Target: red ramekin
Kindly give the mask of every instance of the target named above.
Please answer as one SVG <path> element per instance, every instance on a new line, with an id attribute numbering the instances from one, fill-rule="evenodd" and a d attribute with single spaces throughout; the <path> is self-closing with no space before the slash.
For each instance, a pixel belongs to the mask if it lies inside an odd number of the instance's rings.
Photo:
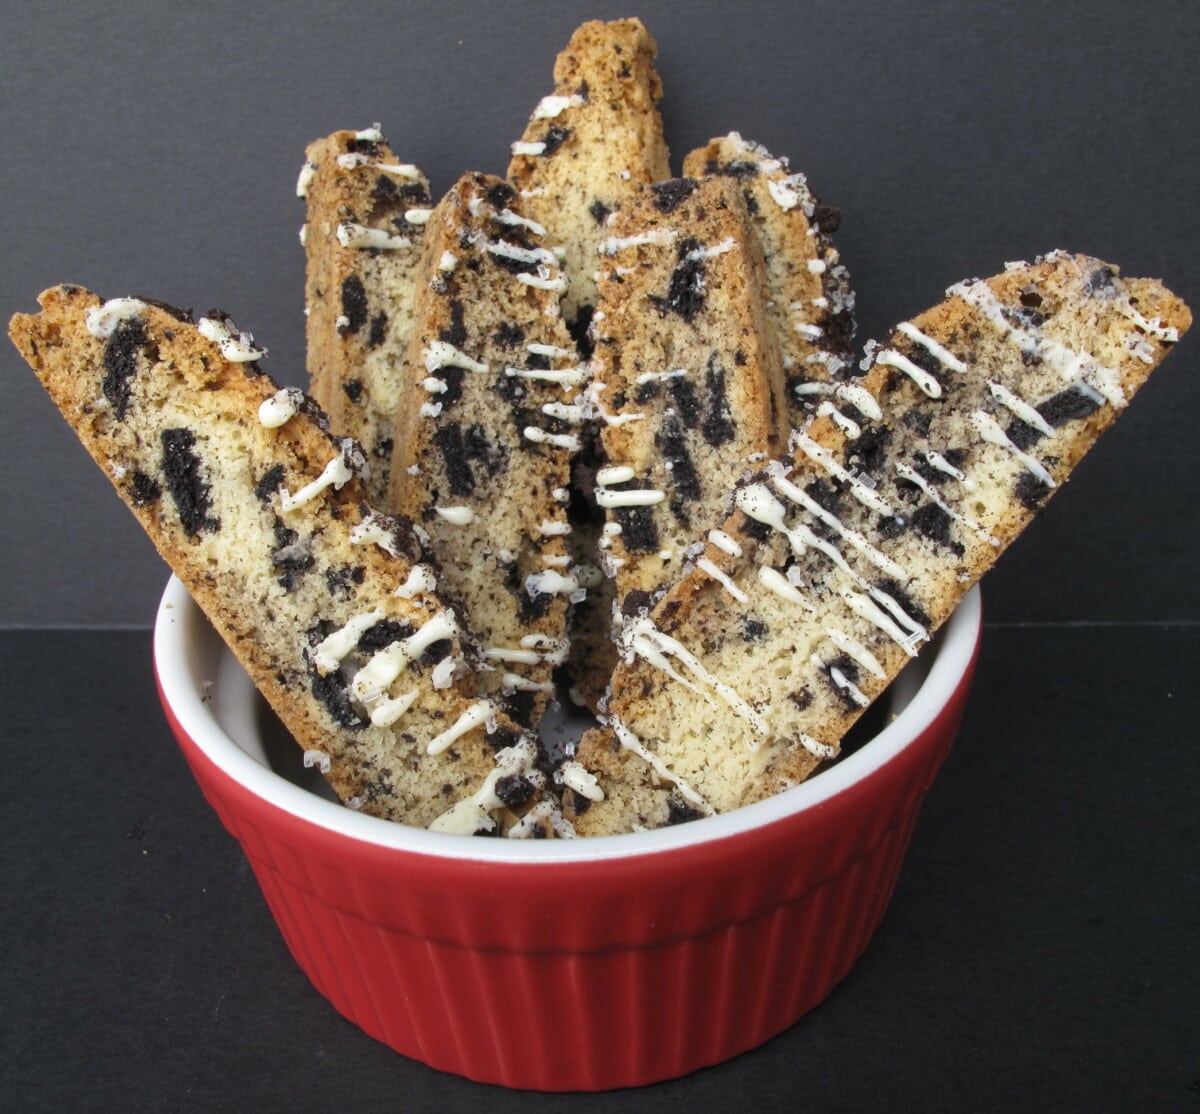
<path id="1" fill-rule="evenodd" d="M 863 746 L 803 785 L 742 810 L 657 831 L 579 840 L 505 841 L 440 834 L 361 815 L 294 783 L 268 766 L 262 743 L 262 704 L 246 676 L 178 581 L 171 578 L 157 616 L 153 657 L 165 713 L 204 795 L 245 852 L 290 951 L 314 985 L 344 1016 L 393 1049 L 439 1069 L 512 1088 L 597 1091 L 673 1078 L 760 1045 L 818 1004 L 861 956 L 886 909 L 926 791 L 950 747 L 964 707 L 980 636 L 982 607 L 976 590 L 889 691 L 891 721 Z"/>

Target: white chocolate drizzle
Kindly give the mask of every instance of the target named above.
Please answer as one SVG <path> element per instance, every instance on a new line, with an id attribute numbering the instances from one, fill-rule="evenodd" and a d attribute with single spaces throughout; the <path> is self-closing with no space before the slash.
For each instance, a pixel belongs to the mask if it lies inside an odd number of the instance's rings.
<path id="1" fill-rule="evenodd" d="M 136 298 L 119 298 L 112 299 L 89 311 L 85 319 L 86 328 L 92 336 L 103 339 L 111 336 L 121 322 L 139 316 L 147 307 L 146 303 Z"/>
<path id="2" fill-rule="evenodd" d="M 281 389 L 260 404 L 257 412 L 258 420 L 263 427 L 272 429 L 281 427 L 297 414 L 304 400 L 303 390 L 295 387 L 287 387 Z"/>
<path id="3" fill-rule="evenodd" d="M 540 156 L 544 154 L 546 147 L 545 142 L 541 141 L 534 142 L 526 141 L 514 141 L 510 147 L 511 154 L 515 156 Z"/>
<path id="4" fill-rule="evenodd" d="M 862 431 L 860 425 L 841 411 L 837 409 L 831 401 L 825 400 L 819 404 L 816 413 L 818 417 L 828 416 L 835 424 L 851 441 L 860 438 Z"/>
<path id="5" fill-rule="evenodd" d="M 384 618 L 382 609 L 377 608 L 371 611 L 353 617 L 342 627 L 332 633 L 316 646 L 311 659 L 319 674 L 327 675 L 338 669 L 342 660 L 356 647 L 364 634 Z"/>
<path id="6" fill-rule="evenodd" d="M 945 367 L 958 373 L 963 373 L 968 370 L 966 364 L 938 342 L 920 330 L 909 321 L 899 323 L 896 330 L 909 339 L 922 346 Z"/>
<path id="7" fill-rule="evenodd" d="M 381 162 L 359 153 L 345 153 L 338 156 L 336 160 L 338 166 L 344 169 L 355 169 L 361 167 L 368 167 L 376 171 L 391 174 L 411 180 L 417 180 L 422 176 L 419 168 L 413 164 L 390 164 Z"/>
<path id="8" fill-rule="evenodd" d="M 318 171 L 318 165 L 310 161 L 306 161 L 302 166 L 299 172 L 296 185 L 296 196 L 302 199 L 307 197 L 309 189 Z"/>
<path id="9" fill-rule="evenodd" d="M 1053 436 L 1054 430 L 1034 407 L 1023 401 L 1004 385 L 994 381 L 989 381 L 989 389 L 994 399 L 1024 422 L 1046 436 Z"/>
<path id="10" fill-rule="evenodd" d="M 409 710 L 419 697 L 419 690 L 412 690 L 394 698 L 382 698 L 370 709 L 370 719 L 373 725 L 380 727 L 387 727 L 393 725 L 404 714 Z"/>
<path id="11" fill-rule="evenodd" d="M 595 478 L 596 485 L 601 487 L 632 481 L 635 477 L 637 472 L 629 465 L 610 465 L 599 468 Z"/>
<path id="12" fill-rule="evenodd" d="M 539 632 L 533 632 L 522 637 L 520 643 L 522 648 L 528 650 L 539 648 L 542 659 L 550 664 L 557 666 L 562 664 L 566 661 L 570 646 L 570 640 L 566 638 L 558 638 Z"/>
<path id="13" fill-rule="evenodd" d="M 344 450 L 328 462 L 320 476 L 293 494 L 281 488 L 280 501 L 281 510 L 286 513 L 309 502 L 330 486 L 339 489 L 355 475 L 346 460 L 348 453 Z"/>
<path id="14" fill-rule="evenodd" d="M 495 791 L 502 778 L 518 776 L 528 778 L 536 785 L 541 786 L 544 777 L 536 768 L 536 751 L 529 739 L 523 738 L 520 743 L 497 752 L 495 767 L 488 774 L 480 788 L 473 794 L 459 801 L 430 824 L 428 830 L 459 835 L 472 835 L 479 831 L 493 831 L 496 826 L 496 821 L 490 810 L 502 808 L 503 803 Z"/>
<path id="15" fill-rule="evenodd" d="M 422 350 L 422 357 L 427 371 L 431 373 L 442 367 L 449 366 L 460 367 L 478 373 L 486 373 L 489 369 L 488 365 L 473 359 L 448 342 L 440 340 L 430 340 Z"/>
<path id="16" fill-rule="evenodd" d="M 869 705 L 870 701 L 861 690 L 846 677 L 842 670 L 835 666 L 825 664 L 818 655 L 814 654 L 809 661 L 817 668 L 826 670 L 831 680 L 838 689 L 844 691 L 859 707 L 865 707 Z"/>
<path id="17" fill-rule="evenodd" d="M 951 477 L 960 483 L 964 490 L 970 491 L 976 488 L 976 483 L 963 472 L 952 464 L 943 456 L 935 451 L 926 450 L 923 455 L 931 467 L 940 472 Z"/>
<path id="18" fill-rule="evenodd" d="M 517 649 L 505 647 L 489 647 L 484 650 L 485 659 L 518 664 L 535 665 L 541 661 L 541 655 L 534 651 L 525 649 Z"/>
<path id="19" fill-rule="evenodd" d="M 942 386 L 932 374 L 915 364 L 908 358 L 894 349 L 887 348 L 880 352 L 875 359 L 876 364 L 894 367 L 910 377 L 928 397 L 936 399 L 942 396 Z"/>
<path id="20" fill-rule="evenodd" d="M 395 545 L 395 522 L 376 512 L 370 512 L 350 530 L 350 544 L 367 544 L 374 543 L 394 557 L 400 557 L 400 552 Z"/>
<path id="21" fill-rule="evenodd" d="M 1155 339 L 1168 343 L 1176 343 L 1179 339 L 1179 333 L 1177 328 L 1172 326 L 1164 326 L 1159 318 L 1148 319 L 1126 301 L 1122 300 L 1118 302 L 1116 307 L 1118 312 L 1133 322 L 1142 332 Z"/>
<path id="22" fill-rule="evenodd" d="M 802 431 L 794 430 L 789 438 L 789 448 L 793 451 L 798 447 L 811 460 L 831 475 L 849 485 L 850 494 L 866 507 L 885 517 L 894 517 L 895 513 L 889 505 L 873 491 L 871 487 L 858 476 L 854 475 L 834 461 L 830 451 L 816 442 Z"/>
<path id="23" fill-rule="evenodd" d="M 455 637 L 459 634 L 456 618 L 451 610 L 445 609 L 429 619 L 412 635 L 405 639 L 391 643 L 375 653 L 350 681 L 350 690 L 353 696 L 369 707 L 383 697 L 388 686 L 433 644 L 444 639 Z"/>
<path id="24" fill-rule="evenodd" d="M 970 416 L 971 423 L 985 442 L 1001 447 L 1015 457 L 1027 470 L 1048 487 L 1053 488 L 1057 486 L 1052 476 L 1040 462 L 1013 443 L 995 419 L 982 410 L 975 410 Z"/>
<path id="25" fill-rule="evenodd" d="M 561 763 L 554 773 L 555 782 L 569 789 L 588 800 L 598 802 L 605 799 L 605 795 L 596 777 L 575 759 L 567 759 Z"/>
<path id="26" fill-rule="evenodd" d="M 583 591 L 576 576 L 562 574 L 553 569 L 546 569 L 540 572 L 530 574 L 525 578 L 524 586 L 526 593 L 531 597 L 535 598 L 540 595 L 567 595 L 572 597 L 572 602 L 580 602 L 573 598 L 577 592 Z"/>
<path id="27" fill-rule="evenodd" d="M 586 417 L 583 405 L 554 402 L 542 404 L 541 410 L 546 416 L 574 424 L 581 424 Z"/>
<path id="28" fill-rule="evenodd" d="M 728 237 L 714 245 L 699 247 L 690 251 L 683 257 L 684 261 L 694 262 L 718 256 L 732 251 L 737 246 L 733 237 Z"/>
<path id="29" fill-rule="evenodd" d="M 800 190 L 804 183 L 803 177 L 798 175 L 783 179 L 770 178 L 767 182 L 767 188 L 773 200 L 785 211 L 789 211 L 801 203 L 802 197 Z"/>
<path id="30" fill-rule="evenodd" d="M 834 393 L 835 397 L 844 402 L 857 408 L 867 419 L 877 421 L 882 419 L 882 410 L 873 395 L 865 388 L 857 384 L 841 383 L 836 386 Z"/>
<path id="31" fill-rule="evenodd" d="M 552 358 L 577 359 L 578 354 L 575 350 L 544 343 L 530 343 L 526 345 L 526 349 L 530 354 Z"/>
<path id="32" fill-rule="evenodd" d="M 445 751 L 456 741 L 470 732 L 482 726 L 500 712 L 500 708 L 492 701 L 487 699 L 474 702 L 462 713 L 451 727 L 437 735 L 427 743 L 426 752 L 430 755 L 436 755 Z"/>
<path id="33" fill-rule="evenodd" d="M 657 372 L 645 372 L 636 376 L 634 380 L 635 385 L 641 386 L 651 382 L 660 381 L 664 381 L 684 376 L 688 374 L 689 369 L 683 367 Z"/>
<path id="34" fill-rule="evenodd" d="M 206 338 L 218 345 L 224 358 L 231 362 L 251 362 L 259 359 L 266 355 L 266 348 L 254 348 L 254 338 L 249 332 L 240 331 L 229 319 L 221 320 L 202 316 L 197 323 L 197 331 Z"/>
<path id="35" fill-rule="evenodd" d="M 869 588 L 870 596 L 850 591 L 842 592 L 842 598 L 852 612 L 874 625 L 899 645 L 910 657 L 915 656 L 918 646 L 929 639 L 925 628 L 910 618 L 892 597 L 877 589 Z"/>
<path id="36" fill-rule="evenodd" d="M 460 664 L 459 659 L 454 655 L 448 655 L 439 661 L 430 674 L 431 682 L 435 690 L 443 690 L 450 687 Z"/>
<path id="37" fill-rule="evenodd" d="M 612 256 L 628 248 L 646 245 L 668 245 L 674 242 L 678 234 L 674 229 L 660 228 L 627 237 L 610 237 L 600 242 L 599 251 L 601 255 Z"/>
<path id="38" fill-rule="evenodd" d="M 582 444 L 578 436 L 571 434 L 555 434 L 534 426 L 525 426 L 522 431 L 522 436 L 528 441 L 539 444 L 547 444 L 553 447 L 567 450 L 573 453 L 580 451 Z"/>
<path id="39" fill-rule="evenodd" d="M 600 720 L 613 731 L 622 747 L 635 754 L 648 764 L 662 780 L 672 783 L 683 797 L 696 808 L 707 815 L 714 815 L 715 809 L 680 776 L 671 771 L 657 754 L 647 748 L 632 730 L 627 727 L 616 715 L 610 715 L 605 719 Z"/>
<path id="40" fill-rule="evenodd" d="M 714 692 L 730 707 L 734 714 L 746 721 L 757 734 L 764 735 L 768 732 L 766 721 L 753 707 L 729 686 L 711 674 L 694 654 L 676 639 L 661 632 L 647 615 L 627 620 L 619 635 L 619 642 L 627 662 L 631 662 L 634 656 L 642 658 L 691 691 L 704 696 L 708 693 L 677 671 L 670 663 L 670 659 L 675 659 L 695 677 L 698 682 Z"/>
<path id="41" fill-rule="evenodd" d="M 653 506 L 665 500 L 665 493 L 657 489 L 636 489 L 617 491 L 612 491 L 598 486 L 595 492 L 595 498 L 598 505 L 604 508 L 610 508 L 636 506 Z"/>
<path id="42" fill-rule="evenodd" d="M 507 672 L 502 675 L 501 682 L 502 690 L 509 693 L 519 691 L 536 692 L 546 694 L 553 694 L 556 690 L 553 682 L 538 682 L 515 673 Z"/>
<path id="43" fill-rule="evenodd" d="M 702 556 L 696 561 L 696 566 L 724 588 L 734 599 L 743 604 L 749 603 L 749 597 L 734 583 L 732 579 L 711 560 L 706 556 Z"/>
<path id="44" fill-rule="evenodd" d="M 994 547 L 998 547 L 1000 542 L 971 517 L 960 512 L 947 503 L 930 483 L 915 469 L 903 462 L 896 464 L 896 472 L 903 479 L 915 485 L 936 505 L 953 520 L 959 522 Z"/>
<path id="45" fill-rule="evenodd" d="M 439 260 L 438 267 L 439 271 L 446 273 L 452 272 L 456 267 L 458 260 L 452 251 L 445 250 Z"/>
<path id="46" fill-rule="evenodd" d="M 393 593 L 395 596 L 406 599 L 436 591 L 437 585 L 437 579 L 433 571 L 429 566 L 420 563 L 413 566 L 405 582 L 396 588 Z"/>
<path id="47" fill-rule="evenodd" d="M 577 838 L 577 834 L 573 826 L 562 814 L 553 800 L 543 798 L 526 811 L 521 817 L 506 833 L 507 839 L 519 839 L 538 838 L 538 832 L 544 832 L 543 824 L 548 823 L 556 838 L 563 839 Z"/>
<path id="48" fill-rule="evenodd" d="M 533 235 L 544 236 L 546 231 L 544 226 L 536 221 L 516 213 L 506 208 L 495 213 L 493 219 L 498 223 L 513 226 L 519 226 L 527 228 Z"/>
<path id="49" fill-rule="evenodd" d="M 758 575 L 759 582 L 766 588 L 785 600 L 803 607 L 810 612 L 816 612 L 816 606 L 798 590 L 799 589 L 777 570 L 768 566 L 761 566 Z"/>
<path id="50" fill-rule="evenodd" d="M 322 775 L 327 775 L 331 768 L 331 759 L 328 754 L 318 749 L 306 749 L 303 754 L 303 767 L 307 769 L 317 768 Z"/>
<path id="51" fill-rule="evenodd" d="M 832 627 L 825 632 L 835 646 L 868 672 L 880 680 L 886 680 L 887 674 L 878 660 L 865 646 L 844 632 Z"/>
<path id="52" fill-rule="evenodd" d="M 1059 372 L 1063 380 L 1074 383 L 1084 382 L 1097 391 L 1116 408 L 1124 407 L 1127 402 L 1119 373 L 1114 369 L 1101 364 L 1087 352 L 1073 349 L 1044 335 L 1043 331 L 1012 324 L 1005 315 L 1005 307 L 986 283 L 978 280 L 968 280 L 947 288 L 947 295 L 959 297 L 981 311 L 1002 336 L 1014 339 L 1029 356 L 1039 358 L 1051 368 Z"/>
<path id="53" fill-rule="evenodd" d="M 585 366 L 580 366 L 558 369 L 530 369 L 505 366 L 504 371 L 505 376 L 545 381 L 562 384 L 564 387 L 581 385 L 587 382 L 590 377 L 590 372 Z"/>
<path id="54" fill-rule="evenodd" d="M 585 416 L 591 418 L 598 418 L 610 427 L 618 427 L 632 422 L 644 420 L 648 416 L 643 412 L 615 414 L 608 411 L 601 400 L 601 392 L 607 388 L 607 384 L 593 381 L 586 389 L 583 396 L 585 408 Z"/>
<path id="55" fill-rule="evenodd" d="M 568 108 L 579 107 L 587 103 L 583 96 L 578 94 L 568 96 L 556 95 L 544 96 L 538 103 L 530 118 L 531 122 L 542 119 L 555 118 Z"/>
<path id="56" fill-rule="evenodd" d="M 486 245 L 486 250 L 491 254 L 523 263 L 544 263 L 553 266 L 557 266 L 557 259 L 553 252 L 545 248 L 526 249 L 503 240 L 489 241 Z"/>
<path id="57" fill-rule="evenodd" d="M 386 230 L 371 228 L 352 221 L 343 221 L 337 226 L 336 237 L 342 247 L 350 249 L 394 250 L 410 248 L 413 242 L 407 237 L 390 234 Z"/>
<path id="58" fill-rule="evenodd" d="M 835 516 L 824 508 L 799 487 L 781 475 L 772 476 L 772 485 L 784 496 L 802 507 L 855 548 L 869 561 L 889 576 L 902 581 L 908 578 L 907 569 L 884 554 L 869 542 L 867 538 L 858 531 L 848 528 Z"/>
<path id="59" fill-rule="evenodd" d="M 404 218 L 407 223 L 417 226 L 421 226 L 427 224 L 433 212 L 432 208 L 417 207 L 419 208 L 410 208 L 405 211 Z"/>
<path id="60" fill-rule="evenodd" d="M 459 506 L 435 506 L 434 511 L 443 521 L 455 526 L 465 526 L 475 522 L 475 515 L 473 509 L 468 506 L 463 505 Z"/>
<path id="61" fill-rule="evenodd" d="M 840 748 L 836 745 L 825 744 L 805 733 L 801 732 L 797 738 L 801 746 L 815 757 L 822 760 L 829 760 L 835 758 L 840 752 Z"/>
<path id="62" fill-rule="evenodd" d="M 549 267 L 544 264 L 538 264 L 537 274 L 518 273 L 515 277 L 518 282 L 524 285 L 558 293 L 564 292 L 568 286 L 568 281 L 565 275 L 552 273 Z"/>
<path id="63" fill-rule="evenodd" d="M 743 548 L 738 542 L 722 529 L 711 529 L 706 537 L 709 543 L 731 556 L 737 558 L 742 556 Z"/>

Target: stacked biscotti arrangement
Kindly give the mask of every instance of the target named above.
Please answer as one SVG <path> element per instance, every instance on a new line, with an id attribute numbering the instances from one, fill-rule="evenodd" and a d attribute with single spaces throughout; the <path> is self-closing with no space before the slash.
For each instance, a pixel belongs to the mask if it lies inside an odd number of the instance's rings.
<path id="1" fill-rule="evenodd" d="M 346 805 L 392 821 L 463 834 L 548 838 L 626 834 L 729 811 L 790 788 L 837 760 L 844 735 L 1046 502 L 1191 324 L 1187 306 L 1154 280 L 1125 278 L 1109 263 L 1060 251 L 949 287 L 944 300 L 854 353 L 854 294 L 833 239 L 841 218 L 783 158 L 733 132 L 689 153 L 673 177 L 662 132 L 654 40 L 636 19 L 581 26 L 554 65 L 555 89 L 536 105 L 504 178 L 469 171 L 436 202 L 424 173 L 390 148 L 379 127 L 336 133 L 309 146 L 296 191 L 304 198 L 309 391 L 276 385 L 258 363 L 265 352 L 224 313 L 200 316 L 140 297 L 104 300 L 74 285 L 45 291 L 40 313 L 14 317 L 10 335 L 62 412 L 292 734 Z M 564 751 L 543 746 L 538 723 L 560 698 L 592 709 L 594 725 Z"/>

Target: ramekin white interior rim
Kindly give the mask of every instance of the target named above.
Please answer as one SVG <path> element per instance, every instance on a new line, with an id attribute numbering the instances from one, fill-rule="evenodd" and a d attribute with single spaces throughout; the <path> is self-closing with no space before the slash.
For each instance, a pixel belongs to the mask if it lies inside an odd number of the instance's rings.
<path id="1" fill-rule="evenodd" d="M 569 840 L 491 840 L 438 833 L 361 814 L 301 788 L 256 760 L 231 738 L 215 717 L 201 663 L 230 653 L 180 581 L 172 575 L 163 594 L 156 617 L 153 652 L 156 671 L 166 702 L 183 729 L 207 759 L 254 795 L 285 812 L 341 836 L 415 854 L 494 863 L 577 863 L 662 853 L 732 837 L 817 806 L 883 766 L 921 735 L 947 704 L 969 666 L 980 632 L 982 612 L 978 587 L 969 592 L 927 651 L 935 654 L 928 673 L 905 708 L 869 742 L 827 770 L 784 793 L 728 813 L 653 831 Z"/>

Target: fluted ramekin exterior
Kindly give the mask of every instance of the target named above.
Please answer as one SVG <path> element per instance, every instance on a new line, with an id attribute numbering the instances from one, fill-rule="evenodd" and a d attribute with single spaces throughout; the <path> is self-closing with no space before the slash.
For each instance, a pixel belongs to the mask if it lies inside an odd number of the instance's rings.
<path id="1" fill-rule="evenodd" d="M 581 862 L 481 860 L 410 852 L 347 836 L 290 813 L 246 788 L 198 746 L 163 695 L 166 716 L 208 801 L 241 845 L 292 954 L 318 990 L 364 1031 L 409 1057 L 477 1080 L 532 1090 L 591 1090 L 643 1084 L 684 1074 L 762 1044 L 820 1002 L 860 957 L 887 908 L 924 796 L 951 744 L 962 712 L 973 667 L 976 641 L 945 703 L 922 731 L 868 775 L 816 805 L 720 839 Z"/>

